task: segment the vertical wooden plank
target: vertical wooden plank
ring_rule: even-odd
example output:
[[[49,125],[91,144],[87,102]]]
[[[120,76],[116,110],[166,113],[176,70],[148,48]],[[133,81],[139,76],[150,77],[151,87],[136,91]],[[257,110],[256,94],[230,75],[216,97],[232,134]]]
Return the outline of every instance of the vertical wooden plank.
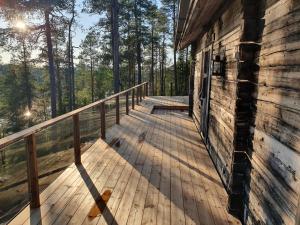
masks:
[[[119,96],[117,96],[116,99],[116,124],[120,124],[120,109],[119,100]]]
[[[146,95],[148,98],[149,94],[149,83],[146,83]]]
[[[74,146],[74,156],[76,166],[81,164],[81,155],[80,138],[80,131],[79,118],[79,114],[75,114],[74,116],[73,114],[73,124],[74,132],[73,130]]]
[[[26,137],[27,151],[27,167],[28,173],[27,171],[28,179],[28,183],[30,198],[30,204],[31,208],[38,208],[40,205],[39,189],[38,176],[37,160],[36,147],[36,141],[35,134],[31,134],[30,136]]]
[[[135,91],[133,88],[132,93],[132,109],[136,108],[135,107]]]
[[[139,88],[137,88],[136,92],[137,90],[136,99],[136,104],[139,105]]]
[[[101,117],[101,139],[106,139],[106,135],[105,128],[106,127],[105,124],[105,102],[102,102],[100,106],[100,109],[101,113],[100,111]]]
[[[143,87],[143,97],[145,100],[146,92],[146,84],[144,84]]]
[[[142,86],[139,87],[139,92],[140,102],[142,102]]]
[[[129,94],[130,93],[126,92],[126,115],[129,115]]]

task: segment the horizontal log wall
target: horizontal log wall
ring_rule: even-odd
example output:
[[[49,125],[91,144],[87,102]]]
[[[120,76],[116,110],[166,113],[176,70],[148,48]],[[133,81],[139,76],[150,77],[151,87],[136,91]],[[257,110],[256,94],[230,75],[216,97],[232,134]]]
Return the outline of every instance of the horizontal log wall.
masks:
[[[234,110],[236,99],[237,65],[236,53],[241,33],[241,16],[242,18],[241,4],[240,0],[235,0],[222,14],[219,18],[210,28],[207,32],[197,43],[197,49],[195,73],[194,100],[194,118],[198,126],[199,126],[201,115],[201,108],[199,99],[199,95],[201,87],[201,83],[203,72],[203,60],[205,51],[213,49],[213,55],[220,54],[226,57],[226,76],[222,78],[214,76],[212,77],[210,98],[209,127],[208,149],[225,186],[227,186],[229,181],[229,176],[233,147],[234,114]]]
[[[259,53],[256,57],[256,61],[260,68],[254,75],[253,82],[256,90],[253,100],[256,107],[256,111],[254,124],[251,128],[253,135],[252,145],[250,183],[244,188],[249,200],[246,205],[245,218],[246,224],[294,224],[297,209],[300,185],[300,83],[300,0],[265,0],[265,22],[262,37],[262,44]],[[240,41],[243,29],[242,25],[243,21],[242,0],[237,0],[232,2],[228,8],[209,28],[202,38],[197,41],[197,52],[196,56],[194,102],[193,116],[199,129],[201,114],[199,95],[201,87],[203,60],[204,52],[211,49],[213,43],[213,55],[220,54],[226,56],[226,78],[212,77],[210,101],[209,122],[209,141],[208,148],[225,185],[229,185],[229,178],[231,171],[232,157],[234,149],[235,115],[238,82],[237,77],[239,70],[236,57],[240,47]]]
[[[247,192],[249,196],[247,224],[252,224],[293,225],[295,222],[295,218],[297,210],[300,179],[300,61],[300,0],[273,0],[266,2],[265,23],[263,32],[261,49],[257,59],[260,69],[256,74],[256,79],[257,96],[253,96],[256,102],[256,116],[255,125],[252,129],[254,133],[253,144],[252,163],[252,168],[250,176],[250,183],[247,188]]]

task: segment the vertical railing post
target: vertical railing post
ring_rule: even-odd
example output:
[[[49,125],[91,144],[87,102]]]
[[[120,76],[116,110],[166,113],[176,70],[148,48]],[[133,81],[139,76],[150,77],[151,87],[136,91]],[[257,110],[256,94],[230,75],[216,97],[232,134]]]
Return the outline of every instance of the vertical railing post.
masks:
[[[146,84],[144,84],[143,87],[143,97],[145,100],[146,92]]]
[[[140,102],[142,102],[142,86],[139,87],[139,92]]]
[[[40,207],[39,187],[38,178],[38,174],[36,145],[36,141],[35,134],[32,134],[27,137],[26,136],[27,156],[27,165],[28,173],[27,171],[28,179],[28,185],[30,196],[30,204],[31,208],[36,208]]]
[[[146,95],[148,98],[149,94],[149,83],[146,83]]]
[[[120,108],[119,101],[120,99],[118,95],[116,98],[116,124],[120,124]]]
[[[135,107],[135,91],[136,90],[132,89],[132,107],[133,111]]]
[[[137,88],[136,92],[137,90],[136,99],[136,104],[139,105],[139,88]]]
[[[74,116],[73,114],[73,124],[74,132],[73,130],[74,146],[74,156],[76,166],[81,164],[81,155],[80,138],[80,129],[79,114],[75,114]]]
[[[129,92],[126,92],[126,115],[129,115]]]
[[[105,122],[105,102],[102,102],[100,106],[101,122],[101,139],[106,139]]]

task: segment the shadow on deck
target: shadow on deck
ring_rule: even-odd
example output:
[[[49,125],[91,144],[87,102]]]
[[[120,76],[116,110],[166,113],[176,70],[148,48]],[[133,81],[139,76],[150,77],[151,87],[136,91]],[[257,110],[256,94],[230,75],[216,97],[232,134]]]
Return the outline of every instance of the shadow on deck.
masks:
[[[106,141],[98,140],[82,157],[82,166],[72,165],[41,194],[41,208],[32,210],[27,206],[10,224],[130,224],[181,224],[241,224],[236,219],[226,212],[227,194],[203,144],[192,119],[188,117],[187,112],[182,110],[155,110],[155,114],[150,114],[154,105],[184,105],[184,98],[156,97],[149,97],[128,116],[122,117],[120,125],[116,125],[107,131]],[[103,197],[104,192],[110,193],[107,203]],[[91,217],[91,213],[96,207],[97,214]]]

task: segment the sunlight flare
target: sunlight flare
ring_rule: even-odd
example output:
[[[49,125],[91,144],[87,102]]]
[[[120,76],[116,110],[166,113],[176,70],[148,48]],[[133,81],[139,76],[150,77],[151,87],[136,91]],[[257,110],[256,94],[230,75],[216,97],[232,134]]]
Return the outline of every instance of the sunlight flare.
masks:
[[[29,110],[25,112],[24,115],[26,118],[30,118],[32,114]]]
[[[15,28],[22,32],[25,32],[27,30],[27,26],[23,20],[17,20],[15,23]]]

